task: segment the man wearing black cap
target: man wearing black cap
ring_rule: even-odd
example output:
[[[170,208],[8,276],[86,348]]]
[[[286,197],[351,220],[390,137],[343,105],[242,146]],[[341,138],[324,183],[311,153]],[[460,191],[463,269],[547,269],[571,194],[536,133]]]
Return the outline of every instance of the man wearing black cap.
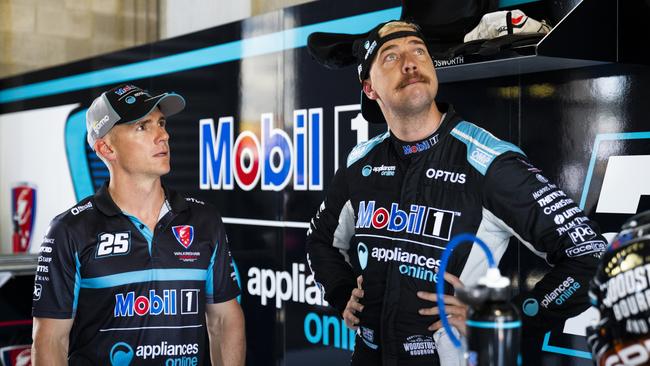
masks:
[[[514,300],[524,312],[524,325],[550,326],[588,309],[587,286],[606,244],[595,226],[566,194],[542,175],[541,171],[531,164],[518,146],[500,140],[485,130],[463,119],[448,105],[435,103],[438,85],[431,55],[417,26],[403,21],[392,21],[380,25],[357,39],[353,44],[359,78],[362,84],[362,113],[367,122],[387,123],[389,131],[355,147],[348,156],[347,167],[338,170],[316,215],[311,222],[307,243],[308,259],[316,281],[324,286],[326,300],[340,312],[350,328],[358,329],[352,365],[465,365],[462,354],[453,348],[439,321],[438,308],[433,305],[436,282],[445,280],[455,286],[473,285],[487,272],[487,261],[482,251],[469,245],[456,247],[448,265],[444,280],[437,272],[442,253],[451,239],[461,233],[474,233],[490,247],[496,261],[500,260],[512,235],[554,267],[528,292],[524,287]],[[465,332],[466,307],[453,296],[453,289],[448,286],[445,299],[449,322],[461,333]],[[349,42],[344,36],[326,38],[338,42],[334,47],[326,47],[324,53],[312,52],[322,64],[331,65],[341,60],[339,45]],[[335,60],[322,60],[328,52],[334,53]]]
[[[161,184],[161,177],[170,171],[169,136],[165,128],[166,118],[179,112],[186,106],[181,95],[166,93],[154,96],[133,85],[122,85],[103,93],[94,100],[86,115],[88,143],[108,167],[111,179],[94,194],[53,219],[41,246],[33,297],[34,339],[32,358],[34,364],[109,365],[147,364],[202,365],[207,358],[205,344],[207,331],[212,362],[227,365],[244,365],[245,344],[243,315],[236,298],[239,293],[221,217],[214,207],[192,198],[186,198]]]

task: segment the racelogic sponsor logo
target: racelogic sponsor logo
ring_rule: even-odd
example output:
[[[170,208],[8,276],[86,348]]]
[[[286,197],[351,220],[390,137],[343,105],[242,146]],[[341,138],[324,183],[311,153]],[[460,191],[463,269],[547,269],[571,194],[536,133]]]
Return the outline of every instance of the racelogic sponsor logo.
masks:
[[[262,269],[255,267],[251,267],[248,271],[248,276],[247,289],[249,294],[253,296],[259,296],[262,305],[267,305],[268,301],[275,299],[275,308],[280,309],[283,302],[290,301],[312,305],[328,306],[328,304],[324,299],[320,288],[314,279],[312,274],[305,275],[305,264],[301,263],[293,263],[291,272],[285,271],[275,271],[271,269]]]
[[[541,305],[546,308],[553,303],[559,306],[565,303],[573,294],[581,288],[580,283],[576,281],[571,277],[569,276],[557,287],[551,292],[545,295],[543,300],[541,301]]]
[[[358,219],[356,223],[356,228],[373,228],[379,230],[385,229],[391,232],[400,232],[405,231],[408,233],[445,240],[449,240],[455,216],[461,216],[458,212],[450,211],[419,205],[410,205],[410,212],[399,209],[398,203],[392,203],[390,209],[382,207],[376,207],[376,201],[361,201],[359,204],[358,215]]]
[[[371,256],[379,262],[386,262],[393,261],[401,263],[398,268],[401,274],[412,277],[432,282],[437,282],[437,270],[439,266],[439,260],[414,253],[407,252],[398,247],[389,249],[374,247],[371,252]]]
[[[606,250],[607,245],[604,241],[596,240],[594,241],[590,241],[579,244],[565,250],[568,257],[577,257],[590,254],[597,254],[597,257],[600,257],[600,254]]]
[[[303,190],[320,191],[323,187],[323,178],[322,107],[312,109],[294,111],[293,126],[293,138],[281,129],[273,127],[273,113],[261,114],[261,138],[247,130],[242,132],[234,139],[235,124],[232,117],[219,118],[216,133],[213,119],[200,119],[199,136],[199,187],[203,190],[233,190],[235,183],[242,190],[249,191],[255,188],[261,180],[261,190],[272,191],[281,191],[291,183],[294,190]]]

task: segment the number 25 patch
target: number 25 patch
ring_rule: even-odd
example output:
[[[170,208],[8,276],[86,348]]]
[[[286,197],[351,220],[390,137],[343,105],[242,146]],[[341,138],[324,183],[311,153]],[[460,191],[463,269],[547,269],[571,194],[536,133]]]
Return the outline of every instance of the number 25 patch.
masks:
[[[95,258],[98,258],[128,254],[130,252],[131,242],[131,236],[129,231],[124,232],[106,233],[100,233],[98,236],[98,241]]]

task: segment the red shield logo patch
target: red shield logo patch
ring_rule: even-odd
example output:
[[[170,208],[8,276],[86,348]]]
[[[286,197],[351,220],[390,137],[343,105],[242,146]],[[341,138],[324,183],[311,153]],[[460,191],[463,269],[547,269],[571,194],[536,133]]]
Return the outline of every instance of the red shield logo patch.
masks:
[[[172,226],[172,230],[177,241],[186,249],[190,247],[193,241],[194,235],[194,231],[193,226],[187,225],[180,225],[178,226]]]
[[[14,346],[8,346],[0,348],[0,356],[2,361],[2,365],[9,366],[31,366],[31,345],[16,345]]]

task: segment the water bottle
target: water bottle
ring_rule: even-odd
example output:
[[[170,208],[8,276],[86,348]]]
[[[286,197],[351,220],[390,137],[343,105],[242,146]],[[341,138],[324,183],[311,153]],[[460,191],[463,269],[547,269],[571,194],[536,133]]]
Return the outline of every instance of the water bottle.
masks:
[[[521,318],[517,308],[510,301],[512,296],[510,283],[509,279],[501,275],[490,249],[482,240],[472,234],[463,233],[455,236],[446,247],[442,255],[439,272],[444,273],[453,249],[461,243],[468,242],[479,245],[486,255],[488,264],[488,270],[485,276],[479,279],[476,286],[455,289],[457,295],[462,302],[468,305],[468,316],[466,321],[467,335],[467,350],[466,354],[468,366],[508,366],[521,365],[520,349],[521,325]],[[444,281],[438,281],[436,285],[437,301],[442,324],[454,346],[459,349],[463,348],[461,342],[454,334],[446,317],[444,298]]]
[[[469,306],[468,315],[466,322],[467,330],[467,366],[512,366],[521,364],[520,352],[521,318],[517,308],[510,301],[512,293],[509,279],[501,276],[496,268],[490,268],[486,276],[480,279],[477,286],[456,290],[458,298]]]

